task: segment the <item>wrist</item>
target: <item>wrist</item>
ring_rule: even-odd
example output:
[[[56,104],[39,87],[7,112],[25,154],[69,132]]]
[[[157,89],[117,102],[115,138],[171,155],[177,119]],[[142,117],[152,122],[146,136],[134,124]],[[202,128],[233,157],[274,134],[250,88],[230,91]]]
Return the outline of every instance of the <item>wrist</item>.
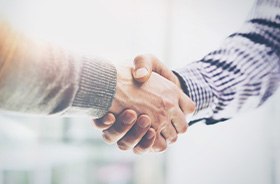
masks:
[[[116,86],[115,91],[115,95],[110,108],[109,107],[109,111],[117,114],[121,112],[129,103],[130,99],[128,86],[129,87],[134,83],[133,80],[131,72],[131,68],[127,67],[120,67],[120,66],[116,68],[117,72]]]

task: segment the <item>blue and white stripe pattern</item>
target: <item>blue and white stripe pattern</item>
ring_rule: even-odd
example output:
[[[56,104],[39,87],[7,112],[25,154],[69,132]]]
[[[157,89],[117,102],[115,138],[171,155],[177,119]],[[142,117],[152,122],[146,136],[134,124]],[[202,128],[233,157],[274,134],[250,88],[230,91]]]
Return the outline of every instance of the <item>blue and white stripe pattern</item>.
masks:
[[[258,0],[252,14],[250,19],[244,25],[240,31],[229,36],[223,43],[220,48],[210,53],[200,60],[189,65],[177,71],[184,90],[196,104],[197,108],[192,120],[191,124],[197,121],[206,120],[206,124],[212,124],[226,120],[230,118],[235,114],[253,107],[258,107],[269,97],[276,91],[280,83],[280,0]]]

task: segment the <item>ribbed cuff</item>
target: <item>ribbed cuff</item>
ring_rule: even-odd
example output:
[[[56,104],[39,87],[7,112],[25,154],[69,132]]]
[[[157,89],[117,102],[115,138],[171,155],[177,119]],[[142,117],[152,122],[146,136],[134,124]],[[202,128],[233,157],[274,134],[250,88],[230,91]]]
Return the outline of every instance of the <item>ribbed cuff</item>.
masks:
[[[99,118],[105,115],[110,107],[115,93],[117,73],[116,68],[111,64],[107,62],[103,62],[100,60],[95,59],[83,58],[83,64],[82,68],[80,81],[79,85],[79,89],[76,95],[72,105],[73,108],[77,108],[84,111],[95,118]]]

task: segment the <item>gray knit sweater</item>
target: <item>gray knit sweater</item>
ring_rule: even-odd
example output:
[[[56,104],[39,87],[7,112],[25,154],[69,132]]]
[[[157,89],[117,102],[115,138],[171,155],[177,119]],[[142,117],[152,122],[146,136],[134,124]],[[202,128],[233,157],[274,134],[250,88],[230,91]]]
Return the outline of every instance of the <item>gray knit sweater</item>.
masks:
[[[104,115],[108,110],[111,105],[114,96],[116,84],[116,70],[114,66],[106,61],[95,58],[87,58],[75,55],[70,52],[47,43],[38,42],[27,38],[14,31],[6,24],[0,21],[0,110],[39,114],[70,114],[89,115],[98,118]]]

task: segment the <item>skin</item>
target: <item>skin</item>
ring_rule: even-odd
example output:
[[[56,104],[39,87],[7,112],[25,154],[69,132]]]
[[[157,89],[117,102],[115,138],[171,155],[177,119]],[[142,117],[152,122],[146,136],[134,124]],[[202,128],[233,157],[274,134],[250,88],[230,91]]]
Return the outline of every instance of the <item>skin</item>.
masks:
[[[173,83],[165,78],[156,73],[152,73],[149,78],[149,80],[144,83],[136,83],[132,77],[130,68],[122,67],[117,68],[118,72],[116,92],[110,111],[115,114],[119,114],[124,109],[128,108],[134,110],[139,115],[147,114],[151,120],[151,126],[156,132],[156,139],[153,145],[153,149],[157,151],[161,151],[166,148],[168,142],[174,142],[177,138],[177,133],[184,133],[187,128],[187,124],[185,118],[186,113],[184,104],[189,100],[187,96]],[[104,131],[106,141],[112,142],[121,138],[116,132],[123,132],[122,127],[112,125],[112,128]],[[146,121],[141,121],[143,126]],[[140,137],[143,134],[139,134]],[[122,143],[122,141],[118,144]]]
[[[53,114],[62,112],[70,105],[78,92],[78,74],[75,69],[81,68],[81,63],[69,61],[76,58],[81,59],[79,56],[75,56],[63,50],[51,45],[30,39],[21,34],[5,23],[0,23],[0,54],[1,104],[1,108],[7,110],[28,113],[40,113]],[[150,74],[149,80],[143,84],[135,82],[131,72],[132,68],[119,66],[117,68],[117,82],[114,99],[109,110],[117,117],[114,124],[110,127],[104,130],[104,138],[109,142],[117,141],[120,149],[129,149],[136,146],[145,138],[157,137],[152,143],[154,150],[159,150],[166,146],[166,140],[172,141],[177,139],[176,132],[185,132],[187,127],[184,116],[185,116],[184,108],[180,108],[187,98],[175,84],[156,73]],[[127,119],[128,115],[124,113],[123,117],[117,115],[127,109],[133,110],[138,118],[137,120]],[[124,132],[133,136],[130,139],[123,136]],[[143,132],[150,132],[146,137]],[[142,145],[148,146],[144,140]],[[148,129],[153,128],[153,130]]]
[[[117,137],[121,137],[117,142],[117,144],[121,150],[127,150],[132,149],[136,154],[140,154],[145,152],[150,149],[154,142],[156,137],[156,133],[154,129],[150,128],[151,122],[150,118],[145,115],[141,115],[137,118],[136,112],[132,110],[125,110],[118,116],[117,120],[112,113],[108,113],[107,115],[100,119],[93,121],[93,125],[99,129],[103,130],[103,137],[106,142],[111,143],[115,142]],[[144,127],[141,125],[146,123],[146,122],[149,124],[148,127]],[[122,127],[121,131],[117,131],[118,127]],[[125,122],[132,122],[129,124]],[[133,133],[137,132],[137,134]]]
[[[118,135],[106,131],[107,128],[115,129],[114,124],[119,122],[115,118],[114,114],[109,113],[101,119],[94,121],[94,124],[100,126],[97,128],[104,130],[105,137],[110,137],[110,141],[111,143],[115,142],[119,145],[120,142],[125,141],[125,149],[119,148],[125,150],[133,149],[135,153],[140,154],[149,151],[163,151],[167,149],[167,144],[172,143],[176,142],[177,136],[180,132],[176,131],[169,126],[173,126],[169,123],[168,128],[162,130],[160,133],[156,132],[151,128],[146,130],[146,129],[135,128],[133,131],[129,131],[129,127],[126,127],[126,130],[122,132],[118,132]],[[181,88],[180,83],[177,77],[165,66],[155,57],[151,55],[142,55],[136,57],[134,61],[135,67],[132,71],[135,81],[141,84],[146,82],[149,79],[153,71],[172,82],[179,88]],[[127,121],[125,117],[129,116],[133,117],[133,121],[132,121],[134,125],[141,124],[143,120],[139,115],[137,120],[136,112],[128,109],[119,114],[116,118],[123,120],[123,125],[125,120]],[[180,103],[180,108],[184,110],[185,115],[189,115],[193,113],[195,109],[195,104],[188,97],[184,103]],[[146,75],[137,79],[136,70],[144,68],[148,71]],[[161,140],[164,139],[166,144],[163,144],[155,146],[152,141],[155,137],[155,144],[157,140],[163,141]],[[148,139],[146,135],[149,135],[154,138]],[[107,127],[103,126],[107,123]],[[149,117],[144,116],[148,119]],[[134,127],[139,127],[138,125]],[[126,140],[131,140],[127,142]],[[144,135],[144,137],[141,136]],[[135,143],[138,142],[138,144]]]
[[[53,114],[60,113],[67,109],[75,100],[79,91],[79,87],[84,87],[79,85],[82,78],[76,70],[82,69],[82,63],[83,59],[68,52],[49,44],[27,38],[7,24],[0,21],[0,64],[1,108],[6,110],[26,113],[45,114]],[[156,149],[166,146],[166,139],[171,141],[176,139],[176,132],[184,132],[186,129],[185,115],[181,105],[187,98],[176,85],[158,74],[154,73],[151,74],[148,81],[142,84],[135,82],[131,72],[132,68],[119,66],[117,68],[117,84],[115,89],[107,89],[111,92],[115,90],[115,95],[109,111],[117,116],[116,121],[111,127],[104,130],[104,137],[108,142],[117,141],[120,149],[130,149],[131,146],[136,147],[143,137],[149,139],[155,135],[156,139],[153,142],[153,148]],[[139,118],[136,120],[131,119],[127,113],[119,117],[117,115],[127,109],[132,109]],[[124,132],[133,135],[132,138],[123,137]],[[147,132],[151,127],[153,128],[147,136],[142,132]],[[102,87],[97,95],[100,95],[103,91]],[[166,137],[162,138],[161,132]],[[147,146],[146,141],[142,144]],[[76,60],[81,62],[71,62]],[[83,91],[86,95],[87,90]]]

